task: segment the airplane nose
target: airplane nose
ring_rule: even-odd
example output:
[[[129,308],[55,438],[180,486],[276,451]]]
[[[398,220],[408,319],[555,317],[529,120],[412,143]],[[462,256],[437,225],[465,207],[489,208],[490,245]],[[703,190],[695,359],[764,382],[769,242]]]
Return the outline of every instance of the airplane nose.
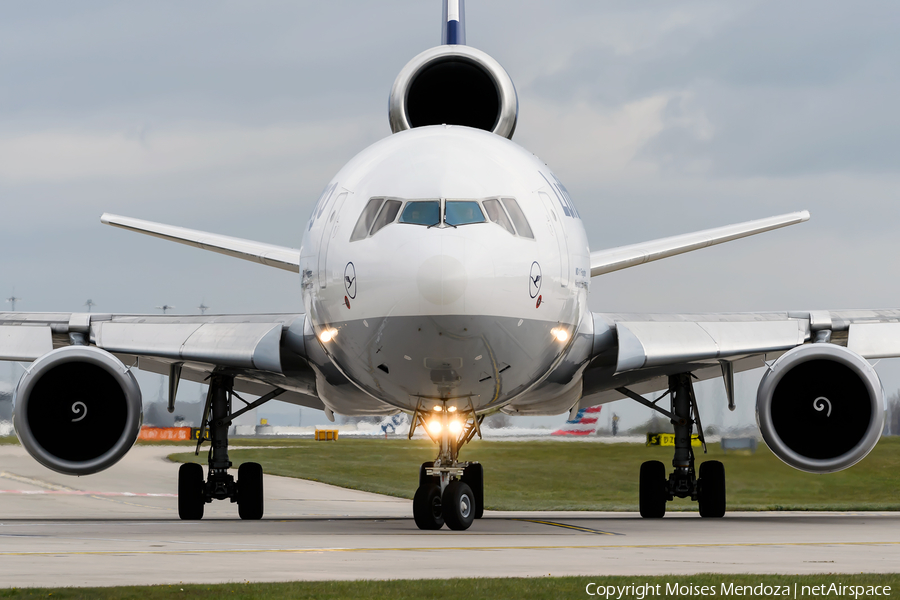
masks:
[[[464,295],[468,282],[468,278],[465,266],[459,259],[451,255],[439,254],[425,259],[419,267],[417,275],[417,284],[420,295],[427,301],[435,305],[444,306],[451,304],[459,300]]]

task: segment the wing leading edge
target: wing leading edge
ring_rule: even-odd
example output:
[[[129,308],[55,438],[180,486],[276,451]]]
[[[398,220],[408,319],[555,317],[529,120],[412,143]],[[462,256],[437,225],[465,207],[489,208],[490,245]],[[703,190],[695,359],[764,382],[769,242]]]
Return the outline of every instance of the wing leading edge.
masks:
[[[300,252],[296,249],[279,246],[228,236],[211,233],[106,213],[101,216],[102,223],[214,252],[289,271],[299,273]]]
[[[783,215],[686,234],[594,252],[590,254],[591,273],[592,277],[688,252],[810,220],[809,211],[801,211]]]

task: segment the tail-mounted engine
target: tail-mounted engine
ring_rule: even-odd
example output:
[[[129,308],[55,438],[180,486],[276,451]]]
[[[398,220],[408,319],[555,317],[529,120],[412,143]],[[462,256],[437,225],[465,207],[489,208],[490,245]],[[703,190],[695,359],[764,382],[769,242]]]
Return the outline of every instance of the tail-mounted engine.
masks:
[[[403,68],[393,84],[389,104],[389,117],[393,133],[421,126],[446,124],[467,126],[492,132],[511,139],[516,127],[518,108],[517,94],[511,78],[499,63],[487,54],[472,47],[460,45],[443,45],[425,51],[414,58]]]
[[[874,369],[865,359],[845,347],[827,343],[815,343],[794,348],[783,355],[766,372],[759,386],[757,400],[757,420],[764,439],[773,453],[790,466],[804,471],[818,473],[834,472],[852,466],[868,454],[881,436],[884,422],[884,402],[882,385]]]
[[[88,346],[67,346],[50,352],[36,360],[21,377],[15,392],[14,424],[19,439],[31,456],[48,468],[70,475],[86,475],[106,469],[118,461],[133,445],[139,432],[142,418],[141,391],[133,375],[115,356],[99,348]]]

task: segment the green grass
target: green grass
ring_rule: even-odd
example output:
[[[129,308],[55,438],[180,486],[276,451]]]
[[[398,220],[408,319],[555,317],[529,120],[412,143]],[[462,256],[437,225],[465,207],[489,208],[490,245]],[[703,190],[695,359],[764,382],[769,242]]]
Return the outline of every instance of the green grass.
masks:
[[[811,593],[801,596],[802,586],[836,585],[859,586],[891,586],[890,595],[880,597],[897,597],[900,586],[900,574],[819,575],[761,575],[747,574],[735,575],[701,574],[696,576],[578,577],[561,577],[376,581],[264,583],[209,585],[175,585],[93,588],[37,588],[0,590],[0,598],[27,599],[52,597],[67,600],[154,600],[172,598],[190,598],[194,600],[243,599],[290,600],[362,598],[369,600],[420,600],[447,598],[472,600],[479,599],[502,600],[555,600],[559,598],[592,598],[586,594],[586,584],[593,583],[603,586],[658,585],[660,594],[644,598],[675,598],[698,597],[696,593],[666,595],[666,585],[714,586],[716,596],[722,596],[722,584],[740,586],[789,586],[792,599],[794,584],[798,586],[798,597],[813,597]],[[619,596],[618,591],[611,598],[639,598],[635,593],[625,593]],[[776,595],[757,595],[745,594],[754,598],[770,598]],[[838,597],[853,597],[852,592]]]
[[[475,441],[464,449],[460,458],[481,462],[485,469],[485,506],[494,510],[637,510],[639,466],[644,460],[659,460],[670,466],[673,449],[639,445],[552,441],[517,442]],[[707,456],[698,453],[698,460],[721,459],[727,472],[728,510],[900,510],[900,437],[884,437],[866,459],[855,466],[839,473],[818,475],[800,472],[782,463],[761,443],[755,454],[723,453],[718,445],[711,445]],[[435,457],[435,447],[428,441],[342,439],[336,442],[317,442],[310,440],[281,440],[278,448],[233,450],[230,454],[235,467],[246,461],[260,462],[268,473],[320,481],[346,487],[411,499],[416,489],[419,464]],[[171,455],[172,460],[206,462],[206,445],[198,458],[191,453]],[[696,504],[685,499],[669,503],[669,510],[696,510]]]

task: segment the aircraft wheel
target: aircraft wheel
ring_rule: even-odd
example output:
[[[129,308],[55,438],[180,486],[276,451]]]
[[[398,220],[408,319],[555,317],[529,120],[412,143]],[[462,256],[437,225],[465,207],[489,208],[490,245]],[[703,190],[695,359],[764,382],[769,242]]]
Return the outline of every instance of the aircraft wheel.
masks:
[[[413,505],[414,520],[418,528],[422,530],[440,530],[444,523],[444,519],[442,515],[442,503],[440,486],[434,483],[428,483],[418,488],[414,496]]]
[[[263,469],[258,463],[248,462],[240,465],[238,472],[237,490],[238,494],[238,510],[240,518],[246,520],[258,520],[262,518],[264,510],[263,477]]]
[[[479,519],[483,517],[484,509],[483,488],[484,490],[483,479],[483,466],[478,463],[474,463],[467,466],[461,479],[461,481],[469,485],[474,495],[475,505],[474,518]]]
[[[706,461],[700,465],[698,498],[699,510],[701,517],[710,518],[722,518],[726,511],[726,494],[724,465],[719,461]]]
[[[639,500],[640,515],[644,518],[661,518],[665,515],[667,499],[666,478],[666,472],[664,464],[659,461],[648,461],[641,464],[640,475]]]
[[[455,480],[449,483],[445,489],[441,499],[443,520],[451,530],[467,530],[473,522],[476,510],[476,503],[473,491],[467,484],[461,481]]]
[[[205,501],[204,494],[205,483],[202,466],[195,463],[185,463],[180,466],[178,474],[178,513],[181,520],[199,520],[203,518]]]

